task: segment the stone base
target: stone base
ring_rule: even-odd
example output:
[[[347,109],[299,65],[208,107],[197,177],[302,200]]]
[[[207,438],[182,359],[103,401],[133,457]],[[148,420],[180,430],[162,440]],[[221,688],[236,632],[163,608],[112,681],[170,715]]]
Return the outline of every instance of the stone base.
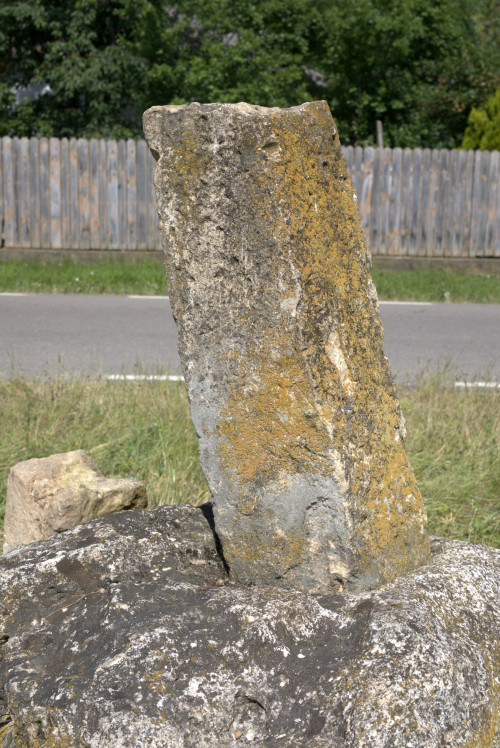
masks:
[[[24,748],[137,748],[228,748],[247,744],[264,748],[309,747],[404,748],[494,746],[499,705],[500,615],[499,604],[500,552],[485,546],[434,538],[430,563],[378,590],[355,595],[310,596],[290,590],[235,586],[229,582],[209,525],[210,505],[201,508],[163,507],[151,512],[132,511],[95,520],[60,535],[11,552],[0,559],[1,631],[0,746]]]

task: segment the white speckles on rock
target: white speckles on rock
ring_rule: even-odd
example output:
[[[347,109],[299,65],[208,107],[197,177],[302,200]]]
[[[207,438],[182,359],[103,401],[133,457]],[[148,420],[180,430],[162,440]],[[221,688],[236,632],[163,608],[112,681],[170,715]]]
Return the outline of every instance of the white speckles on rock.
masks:
[[[94,521],[74,531],[0,558],[0,625],[3,661],[0,667],[0,712],[12,717],[12,748],[90,748],[141,746],[164,748],[233,748],[247,743],[258,748],[380,748],[493,747],[499,688],[500,552],[487,547],[435,539],[430,564],[371,593],[315,597],[282,589],[215,585],[228,580],[215,550],[213,536],[200,508],[163,507],[151,513],[135,512]],[[208,563],[195,568],[187,561],[197,551]],[[158,531],[159,538],[148,546],[137,541]],[[34,608],[38,625],[32,627]]]

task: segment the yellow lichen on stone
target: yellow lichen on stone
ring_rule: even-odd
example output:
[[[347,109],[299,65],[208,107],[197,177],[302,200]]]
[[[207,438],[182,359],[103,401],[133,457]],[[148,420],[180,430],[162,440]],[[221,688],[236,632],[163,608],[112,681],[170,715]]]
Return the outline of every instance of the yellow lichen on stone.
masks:
[[[269,563],[269,580],[300,562],[309,566],[302,583],[297,576],[290,584],[328,591],[329,585],[345,587],[344,569],[360,588],[382,583],[424,561],[428,555],[423,504],[403,446],[403,426],[395,389],[383,349],[383,334],[370,272],[370,259],[335,125],[325,101],[284,110],[242,105],[189,105],[182,109],[165,108],[171,128],[166,134],[157,189],[165,188],[160,201],[176,226],[167,232],[167,262],[173,312],[179,322],[180,351],[200,442],[200,456],[215,500],[214,517],[225,552],[236,579],[252,579],[251,565]],[[197,339],[201,347],[197,361],[194,345]]]
[[[289,348],[285,335],[281,336],[275,329],[270,328],[265,340],[259,346],[247,345],[247,355],[240,359],[237,373],[231,384],[217,428],[219,436],[219,457],[229,476],[236,475],[241,483],[248,483],[258,480],[279,480],[280,475],[309,470],[313,472],[325,466],[328,448],[328,435],[325,429],[317,426],[319,420],[299,354]]]

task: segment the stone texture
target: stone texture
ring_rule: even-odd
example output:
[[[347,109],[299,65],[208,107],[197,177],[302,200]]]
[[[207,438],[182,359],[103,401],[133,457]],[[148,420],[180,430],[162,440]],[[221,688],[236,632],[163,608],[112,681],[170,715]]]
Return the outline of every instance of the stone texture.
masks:
[[[18,463],[9,471],[7,487],[4,527],[4,552],[66,530],[96,517],[126,509],[147,507],[146,489],[143,483],[132,479],[106,479],[83,449],[71,452],[57,454],[44,458],[36,458]]]
[[[325,101],[283,110],[240,104],[218,104],[154,107],[144,114],[144,132],[156,161],[155,180],[172,308],[179,332],[179,351],[188,390],[192,417],[199,437],[200,459],[213,497],[216,527],[234,580],[324,593],[372,589],[425,562],[429,551],[424,507],[404,447],[404,424],[383,345],[383,334],[364,235],[333,120]]]
[[[151,512],[132,511],[98,519],[62,534],[12,552],[0,558],[0,722],[1,748],[235,748],[242,744],[265,748],[484,748],[496,745],[494,735],[499,708],[500,640],[500,552],[487,547],[433,538],[430,563],[375,591],[358,594],[315,596],[275,587],[244,587],[229,583],[208,523],[211,508],[163,507]]]

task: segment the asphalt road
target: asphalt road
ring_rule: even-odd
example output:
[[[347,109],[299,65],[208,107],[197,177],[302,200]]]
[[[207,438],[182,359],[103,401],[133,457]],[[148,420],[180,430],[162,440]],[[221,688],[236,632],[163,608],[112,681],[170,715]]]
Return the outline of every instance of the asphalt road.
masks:
[[[29,294],[21,295],[0,294],[0,377],[10,376],[14,371],[24,376],[52,375],[58,370],[71,375],[154,374],[160,371],[178,375],[180,368],[176,345],[177,336],[167,297],[139,297]],[[392,369],[398,380],[412,381],[424,367],[441,368],[446,365],[455,379],[471,381],[479,379],[500,382],[500,305],[391,303],[381,302],[380,307],[385,333],[385,347]]]

